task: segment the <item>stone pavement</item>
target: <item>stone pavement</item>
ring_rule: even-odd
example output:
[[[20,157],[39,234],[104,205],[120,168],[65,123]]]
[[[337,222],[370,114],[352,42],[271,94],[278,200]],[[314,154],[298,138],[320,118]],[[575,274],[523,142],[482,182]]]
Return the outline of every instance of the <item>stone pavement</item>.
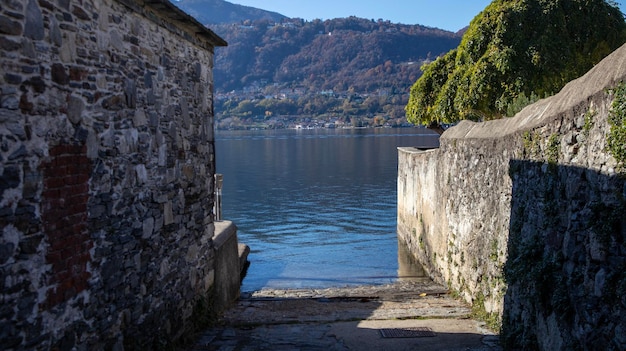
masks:
[[[469,318],[470,308],[463,303],[450,297],[444,288],[427,279],[410,281],[400,281],[389,285],[320,289],[263,290],[252,293],[245,293],[234,307],[225,312],[218,325],[207,330],[198,337],[197,342],[187,351],[275,350],[279,351],[312,350],[451,350],[499,351],[498,336],[485,328],[484,323]],[[383,337],[384,332],[391,333],[390,337]],[[412,332],[417,335],[401,335]]]

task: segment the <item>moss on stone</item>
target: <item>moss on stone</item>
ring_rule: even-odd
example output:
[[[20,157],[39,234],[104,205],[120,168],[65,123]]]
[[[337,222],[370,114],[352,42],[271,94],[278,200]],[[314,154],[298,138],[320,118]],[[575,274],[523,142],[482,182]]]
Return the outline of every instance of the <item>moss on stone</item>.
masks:
[[[485,306],[485,297],[483,293],[479,292],[473,301],[472,306],[472,317],[481,320],[485,322],[488,328],[499,333],[502,325],[500,318],[499,313],[493,312],[487,312]]]
[[[492,262],[498,262],[499,257],[498,248],[498,243],[497,238],[493,238],[491,241],[490,245],[490,249],[489,258]]]

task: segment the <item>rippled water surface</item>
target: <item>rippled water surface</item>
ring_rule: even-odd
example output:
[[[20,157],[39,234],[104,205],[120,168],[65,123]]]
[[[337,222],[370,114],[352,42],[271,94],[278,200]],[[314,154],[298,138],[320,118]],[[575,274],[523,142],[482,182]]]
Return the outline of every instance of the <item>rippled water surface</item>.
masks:
[[[216,136],[217,172],[224,174],[223,201],[223,217],[237,224],[239,241],[248,244],[251,249],[249,260],[251,264],[242,285],[242,291],[251,291],[263,288],[313,288],[359,284],[376,284],[392,282],[398,278],[398,249],[396,233],[397,146],[437,146],[437,136],[423,129],[402,129],[299,130],[263,131],[219,131]]]

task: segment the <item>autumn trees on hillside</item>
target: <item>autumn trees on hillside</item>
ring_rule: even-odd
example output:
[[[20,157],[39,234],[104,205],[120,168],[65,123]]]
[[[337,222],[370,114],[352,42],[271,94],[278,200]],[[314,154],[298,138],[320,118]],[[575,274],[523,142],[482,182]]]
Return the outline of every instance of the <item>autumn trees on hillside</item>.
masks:
[[[377,21],[353,17],[323,21],[319,20],[307,21],[296,19],[285,19],[280,23],[264,20],[233,24],[213,25],[213,29],[230,44],[216,51],[215,78],[217,98],[215,108],[218,119],[225,117],[235,117],[241,120],[263,120],[282,115],[325,116],[350,116],[360,115],[373,121],[377,116],[385,120],[394,120],[391,124],[405,122],[404,107],[408,101],[410,87],[421,74],[420,65],[457,46],[460,42],[460,35],[442,30],[416,25],[396,24],[381,20]]]

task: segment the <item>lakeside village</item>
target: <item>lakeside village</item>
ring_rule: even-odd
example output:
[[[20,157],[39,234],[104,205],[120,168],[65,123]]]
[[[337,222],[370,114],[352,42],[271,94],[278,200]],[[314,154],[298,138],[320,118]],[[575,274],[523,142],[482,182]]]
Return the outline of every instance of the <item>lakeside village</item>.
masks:
[[[380,89],[371,93],[360,93],[347,91],[339,93],[332,90],[324,90],[313,93],[302,87],[277,89],[268,93],[262,88],[263,84],[255,84],[240,90],[234,90],[226,93],[216,92],[215,97],[216,130],[254,130],[277,129],[324,129],[383,128],[407,128],[416,126],[407,122],[404,111],[406,103],[404,94],[396,94],[389,89]],[[274,109],[262,107],[273,104],[283,106]],[[301,107],[319,103],[320,99],[326,102],[307,108]],[[373,103],[379,112],[371,109]],[[324,113],[314,113],[314,111],[328,111]],[[232,105],[238,106],[233,109]]]
[[[344,117],[332,116],[321,116],[311,117],[284,115],[276,116],[252,123],[247,123],[239,122],[239,118],[227,117],[216,122],[216,129],[221,130],[261,130],[284,129],[306,130],[319,129],[350,129],[373,128],[426,128],[421,126],[416,126],[405,121],[404,123],[391,125],[390,123],[385,123],[381,125],[371,125],[368,118],[348,117],[347,122]]]

